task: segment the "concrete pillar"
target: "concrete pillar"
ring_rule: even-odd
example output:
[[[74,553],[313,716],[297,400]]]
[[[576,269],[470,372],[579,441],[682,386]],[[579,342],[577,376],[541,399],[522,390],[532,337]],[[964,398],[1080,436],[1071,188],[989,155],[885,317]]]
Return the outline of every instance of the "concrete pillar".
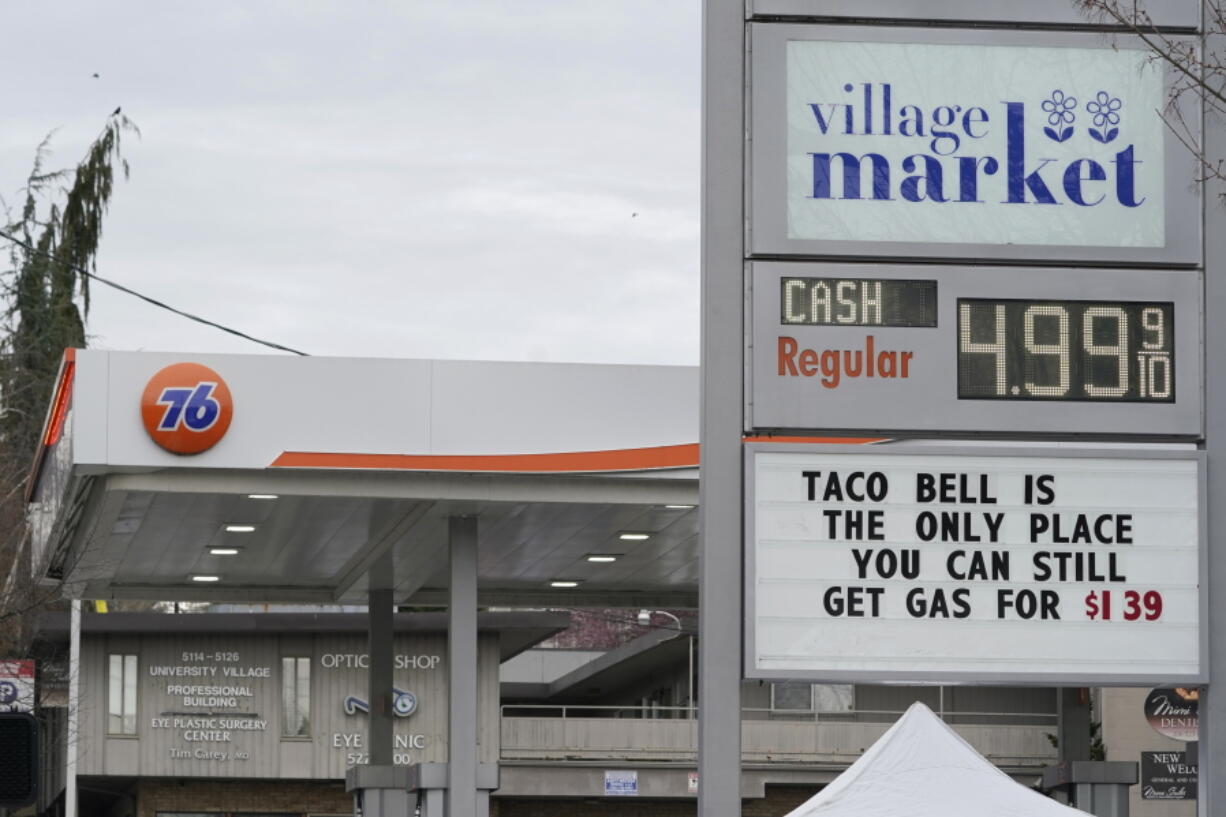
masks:
[[[394,748],[392,698],[394,653],[393,632],[393,592],[389,585],[392,574],[391,556],[387,555],[378,560],[369,575],[368,607],[368,648],[369,664],[367,693],[370,706],[367,741],[370,766],[393,766]]]
[[[1222,365],[1226,347],[1226,322],[1221,319],[1226,303],[1226,231],[1221,228],[1226,197],[1226,181],[1209,172],[1204,186],[1205,290],[1205,426],[1207,461],[1207,573],[1201,580],[1209,586],[1207,615],[1200,622],[1206,632],[1210,685],[1202,689],[1200,700],[1200,762],[1198,815],[1205,816],[1226,814],[1226,774],[1214,773],[1226,767],[1226,627],[1220,625],[1226,618],[1226,554],[1219,545],[1226,530],[1226,366]],[[1214,166],[1226,156],[1226,125],[1218,104],[1204,105],[1204,156],[1207,166]],[[1226,45],[1226,33],[1205,18],[1207,33],[1201,54],[1221,54]],[[1203,14],[1209,15],[1209,4],[1205,4]]]
[[[65,809],[64,813],[66,817],[78,817],[78,784],[77,779],[78,757],[78,744],[80,708],[80,657],[81,635],[81,599],[73,599],[70,603],[70,636],[69,687],[67,723],[67,733],[68,738],[65,742],[66,759],[65,770]]]
[[[448,660],[450,683],[449,706],[449,758],[448,762],[447,815],[488,817],[488,799],[483,814],[478,810],[477,777],[477,517],[451,517],[449,521],[450,579],[448,614]]]
[[[1088,691],[1075,687],[1063,687],[1058,689],[1058,749],[1060,761],[1086,761],[1091,760],[1090,722],[1091,718]]]
[[[740,814],[741,799],[742,465],[743,399],[740,374],[743,369],[743,161],[744,115],[743,111],[745,0],[707,0],[703,5],[702,246],[702,374],[699,587],[698,765],[699,771],[698,812],[701,817],[733,817]]]

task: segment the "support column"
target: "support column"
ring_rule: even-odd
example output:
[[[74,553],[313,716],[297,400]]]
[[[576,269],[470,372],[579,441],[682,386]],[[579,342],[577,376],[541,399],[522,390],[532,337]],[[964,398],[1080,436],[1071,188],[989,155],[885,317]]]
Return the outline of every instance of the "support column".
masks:
[[[477,517],[449,517],[450,582],[448,612],[448,662],[450,683],[449,704],[448,815],[473,815],[483,817],[478,811],[477,782],[477,532]]]
[[[1202,690],[1200,701],[1199,789],[1198,814],[1204,817],[1226,813],[1226,775],[1220,772],[1226,765],[1226,625],[1226,555],[1220,545],[1226,532],[1226,365],[1226,323],[1221,316],[1226,304],[1226,232],[1222,228],[1226,198],[1226,182],[1209,174],[1203,190],[1204,198],[1205,358],[1205,426],[1207,461],[1206,513],[1207,527],[1207,575],[1201,578],[1209,589],[1207,615],[1201,620],[1208,651],[1209,685]],[[1204,160],[1213,167],[1226,156],[1226,124],[1209,101],[1203,122]],[[1202,54],[1221,54],[1226,45],[1226,35],[1206,35]],[[1211,19],[1201,21],[1213,29]]]
[[[69,689],[65,749],[66,753],[65,774],[65,817],[78,817],[78,783],[77,779],[79,734],[81,615],[81,599],[72,599],[70,603],[70,638]]]
[[[743,370],[744,253],[743,184],[744,0],[708,0],[703,4],[702,281],[702,364],[699,631],[698,814],[702,817],[727,817],[741,814],[742,537],[741,442],[743,426],[742,374]]]
[[[394,653],[393,632],[394,601],[392,588],[379,586],[386,583],[392,575],[391,555],[378,559],[369,576],[368,607],[368,697],[370,708],[368,722],[367,744],[369,748],[369,762],[371,766],[393,766],[394,748],[392,698]]]
[[[1090,730],[1091,716],[1089,700],[1082,700],[1083,693],[1089,694],[1081,688],[1071,687],[1062,687],[1057,689],[1058,699],[1058,738],[1057,742],[1060,761],[1091,761],[1091,745]]]

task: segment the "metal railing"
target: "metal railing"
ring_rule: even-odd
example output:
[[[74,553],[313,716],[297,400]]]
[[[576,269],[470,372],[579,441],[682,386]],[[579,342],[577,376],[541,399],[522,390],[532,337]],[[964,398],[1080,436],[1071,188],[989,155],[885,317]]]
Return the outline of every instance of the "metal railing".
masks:
[[[677,720],[694,720],[697,716],[697,706],[630,705],[546,704],[503,704],[500,708],[501,717],[588,718],[623,718]],[[831,710],[742,707],[742,721],[774,721],[820,723],[877,723],[892,724],[904,713],[897,710]],[[935,713],[950,725],[1012,725],[1057,727],[1057,713],[1028,712],[984,712],[953,710],[946,710]]]
[[[526,704],[503,704],[500,708],[502,717],[553,717],[557,718],[580,717],[632,718],[645,719],[696,719],[698,707],[682,706],[630,705],[548,705]]]
[[[697,738],[696,709],[686,706],[633,705],[629,706],[505,704],[501,706],[502,759],[507,760],[625,760],[691,763],[696,758]],[[744,708],[742,722],[742,751],[746,762],[850,763],[901,715],[901,711],[855,710],[832,712]],[[945,719],[980,752],[1001,765],[1031,767],[1051,763],[1057,753],[1048,736],[1056,731],[1057,717],[1054,713],[980,712],[945,711]]]

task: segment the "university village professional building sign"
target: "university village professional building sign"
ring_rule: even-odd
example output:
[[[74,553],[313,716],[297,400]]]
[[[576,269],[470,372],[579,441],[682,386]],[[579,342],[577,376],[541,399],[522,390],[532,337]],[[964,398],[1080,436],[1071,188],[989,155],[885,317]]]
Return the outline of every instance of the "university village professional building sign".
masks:
[[[87,773],[146,775],[340,778],[350,766],[368,763],[368,658],[361,639],[347,634],[303,633],[288,630],[273,637],[229,634],[144,634],[139,640],[91,637],[83,647],[83,683],[107,705],[93,709],[82,721],[81,754]],[[394,762],[399,765],[440,760],[447,756],[445,640],[435,633],[397,634],[394,661]],[[489,674],[497,659],[496,647],[487,635],[483,649],[481,676],[486,697],[497,683]]]
[[[150,665],[143,670],[153,682],[148,688],[165,708],[148,720],[149,730],[170,730],[179,743],[166,748],[169,759],[179,761],[243,762],[252,758],[252,747],[243,744],[243,732],[265,733],[279,726],[268,712],[252,714],[260,700],[267,701],[275,691],[269,687],[279,683],[281,696],[287,694],[282,680],[272,665],[249,665],[240,650],[183,650],[176,661]],[[331,750],[343,751],[345,767],[368,762],[363,729],[345,729],[320,736]],[[367,669],[367,655],[354,653],[324,653],[319,656],[317,672],[334,672],[339,668]],[[366,699],[351,694],[338,701],[313,701],[308,692],[304,700],[313,711],[331,705],[349,716],[370,712]],[[412,732],[395,735],[395,747],[401,762],[411,762],[411,752],[427,749],[427,736]],[[397,670],[435,670],[441,662],[440,655],[413,655],[397,653],[395,663]],[[405,719],[417,711],[418,699],[414,692],[396,687],[393,696],[393,715]],[[307,712],[308,721],[315,720],[314,712]]]

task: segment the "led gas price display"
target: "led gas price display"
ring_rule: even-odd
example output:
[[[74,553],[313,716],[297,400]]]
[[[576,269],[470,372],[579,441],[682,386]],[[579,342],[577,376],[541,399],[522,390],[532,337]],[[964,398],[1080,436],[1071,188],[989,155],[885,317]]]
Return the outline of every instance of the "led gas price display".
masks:
[[[1174,402],[1175,398],[1174,303],[1086,301],[959,299],[957,317],[959,399],[1122,401]]]
[[[849,432],[854,436],[887,436],[900,432],[1095,434],[1194,436],[1203,426],[1203,376],[1185,361],[1197,360],[1203,321],[1203,290],[1198,271],[1037,267],[995,268],[917,264],[756,261],[750,263],[750,316],[744,344],[749,366],[745,430],[770,433]]]
[[[781,324],[786,325],[864,326],[901,327],[937,327],[937,282],[932,280],[858,279],[845,278],[787,277],[780,280]]]

